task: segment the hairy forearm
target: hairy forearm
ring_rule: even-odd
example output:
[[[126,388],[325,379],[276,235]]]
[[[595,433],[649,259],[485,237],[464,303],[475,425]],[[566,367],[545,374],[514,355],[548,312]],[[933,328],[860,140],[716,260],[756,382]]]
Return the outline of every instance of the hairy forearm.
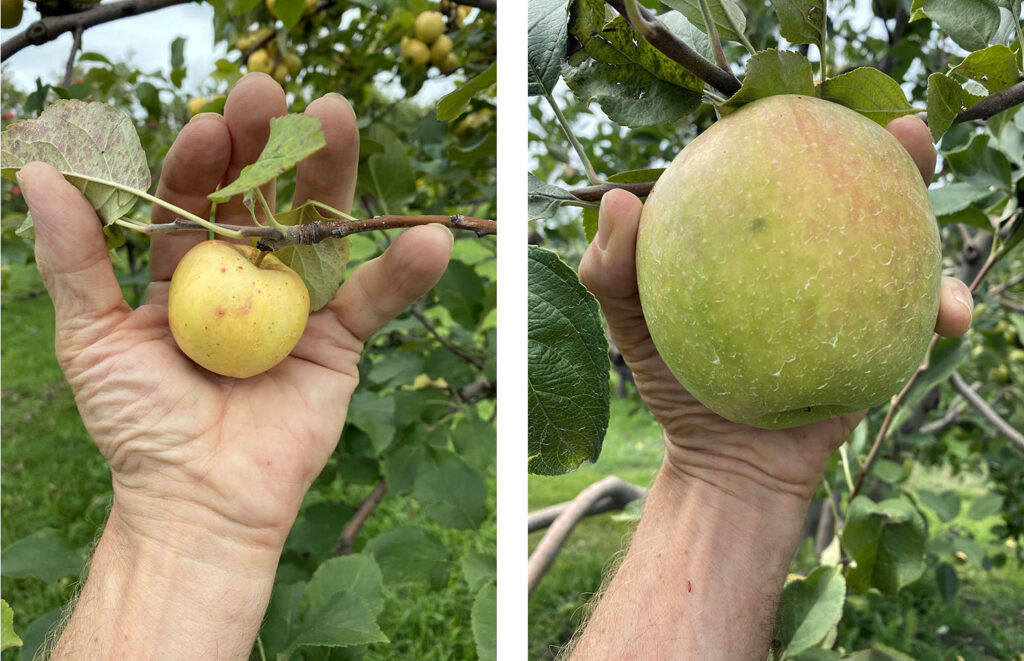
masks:
[[[116,502],[93,557],[87,579],[69,621],[55,647],[51,659],[208,659],[212,661],[248,658],[270,596],[280,549],[254,546],[201,530],[201,526],[167,524],[159,535],[153,526],[142,532],[122,517]]]
[[[569,656],[574,661],[594,659],[699,659],[703,661],[764,660],[770,642],[776,610],[789,564],[795,550],[808,501],[798,495],[771,493],[736,478],[723,489],[692,476],[682,475],[663,466],[650,492],[633,542]]]

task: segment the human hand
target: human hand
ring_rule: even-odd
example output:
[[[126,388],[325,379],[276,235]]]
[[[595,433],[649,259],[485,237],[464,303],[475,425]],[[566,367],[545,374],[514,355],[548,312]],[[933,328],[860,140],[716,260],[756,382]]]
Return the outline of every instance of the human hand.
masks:
[[[865,413],[856,413],[786,430],[762,430],[730,422],[706,409],[679,384],[659,355],[651,339],[640,304],[635,267],[636,238],[642,205],[634,195],[615,189],[603,197],[597,235],[585,253],[579,269],[581,282],[596,295],[607,320],[611,338],[632,370],[639,393],[666,432],[666,470],[736,491],[743,481],[778,492],[809,498],[818,484],[828,457],[847,437]],[[952,278],[943,278],[936,331],[949,337],[965,333],[971,322],[972,298],[965,284]],[[887,129],[900,140],[920,169],[926,182],[930,181],[937,157],[926,126],[915,118],[901,118],[890,123]]]
[[[158,539],[183,554],[194,554],[196,537],[234,539],[241,546],[279,551],[307,490],[335,448],[358,377],[357,364],[365,340],[435,284],[446,268],[453,237],[446,228],[431,226],[413,228],[400,235],[383,255],[357,269],[327,307],[311,315],[304,334],[290,356],[270,371],[244,381],[218,376],[194,364],[178,349],[168,329],[166,302],[170,277],[184,252],[207,237],[198,231],[154,237],[151,247],[151,283],[146,304],[133,311],[125,302],[110,263],[98,219],[82,195],[49,166],[36,163],[21,170],[22,188],[35,222],[37,262],[56,309],[56,354],[70,384],[87,430],[110,465],[115,496],[111,519],[142,537]],[[269,135],[269,118],[287,113],[284,91],[269,76],[251,75],[240,80],[227,99],[224,115],[200,114],[182,130],[165,159],[157,196],[206,218],[210,215],[209,193],[234,179],[242,167],[256,159]],[[295,204],[313,198],[349,212],[357,174],[359,136],[352,108],[340,95],[328,95],[310,104],[305,113],[320,117],[327,145],[298,166]],[[250,214],[238,197],[216,209],[219,223],[251,224]],[[172,213],[154,204],[153,223],[172,221]],[[272,206],[275,197],[273,182],[263,190]],[[168,526],[195,533],[166,536]]]

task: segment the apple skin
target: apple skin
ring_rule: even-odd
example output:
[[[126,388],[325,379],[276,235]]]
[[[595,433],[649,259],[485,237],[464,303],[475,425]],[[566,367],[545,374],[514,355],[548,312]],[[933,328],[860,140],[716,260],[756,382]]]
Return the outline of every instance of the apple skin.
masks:
[[[939,302],[941,249],[935,217],[920,172],[899,142],[881,126],[840,105],[812,97],[783,94],[754,101],[719,121],[684,148],[661,176],[643,208],[636,249],[638,283],[643,310],[656,348],[676,378],[700,402],[727,420],[763,428],[788,428],[882,404],[905,384],[922,359],[932,336]]]
[[[260,252],[254,247],[214,240],[197,244],[180,261],[172,277],[168,302],[169,325],[173,336],[180,349],[192,360],[208,370],[224,376],[247,378],[271,369],[289,354],[301,337],[309,315],[309,295],[301,277],[273,255],[268,253],[259,267],[254,264]]]

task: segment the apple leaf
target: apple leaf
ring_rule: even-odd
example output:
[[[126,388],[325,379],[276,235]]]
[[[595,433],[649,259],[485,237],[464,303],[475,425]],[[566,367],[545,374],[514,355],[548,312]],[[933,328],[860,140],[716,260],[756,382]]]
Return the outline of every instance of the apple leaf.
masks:
[[[965,50],[972,51],[983,49],[990,44],[999,31],[1001,20],[999,7],[989,0],[924,0],[915,3],[914,18],[924,15],[931,19],[959,45]]]
[[[531,96],[552,92],[558,81],[562,59],[565,55],[567,42],[568,0],[531,0],[529,8],[527,46],[528,66],[528,83],[527,94]]]
[[[731,111],[758,99],[779,94],[792,94],[813,95],[815,90],[811,63],[806,57],[794,51],[768,49],[752,55],[746,64],[746,73],[740,89],[718,108],[723,111]]]
[[[76,575],[81,571],[84,559],[81,551],[74,549],[63,535],[53,528],[45,527],[32,534],[17,541],[4,549],[0,558],[0,568],[3,576],[16,578],[35,577],[47,583],[52,583],[65,576]]]
[[[463,576],[471,591],[477,591],[489,582],[496,580],[496,558],[494,554],[490,554],[478,552],[472,552],[463,556],[460,563]]]
[[[943,216],[957,212],[967,208],[972,204],[985,198],[992,192],[986,187],[970,183],[956,182],[945,186],[929,189],[928,193],[936,216]]]
[[[926,103],[929,129],[934,141],[938,141],[952,125],[956,116],[984,97],[969,93],[957,82],[948,76],[940,73],[933,73],[928,78],[926,94]]]
[[[740,36],[746,28],[746,18],[742,10],[734,0],[709,0],[709,8],[718,33],[721,39],[738,42],[742,41]],[[699,0],[664,0],[664,4],[678,11],[693,25],[706,34],[703,15],[700,7]],[[685,42],[693,46],[690,41]]]
[[[415,526],[395,526],[369,540],[363,550],[364,553],[373,555],[381,569],[386,586],[395,586],[413,583],[419,584],[426,583],[434,589],[439,589],[447,583],[451,564],[447,547],[435,536],[426,529]]]
[[[785,586],[782,596],[782,604],[776,621],[775,638],[785,650],[784,658],[789,658],[815,645],[823,639],[842,617],[846,585],[840,566],[819,566],[805,578],[791,581]]]
[[[894,595],[903,587],[920,577],[925,567],[924,555],[926,536],[925,522],[919,511],[908,501],[897,498],[875,503],[864,496],[857,496],[850,505],[846,524],[841,537],[841,545],[856,563],[848,570],[847,581],[851,588],[862,594],[874,587],[886,595]]]
[[[917,112],[918,110],[910,106],[905,94],[897,81],[879,70],[871,67],[860,67],[852,71],[832,77],[819,86],[822,98],[838,103],[854,110],[883,126],[896,118]]]
[[[290,114],[283,117],[278,117],[270,119],[270,135],[263,150],[255,162],[244,167],[237,178],[231,184],[208,195],[209,200],[219,203],[227,202],[234,196],[256,188],[272,180],[282,173],[291,169],[299,162],[321,149],[326,143],[321,127],[320,119],[312,115],[298,114]]]
[[[936,583],[941,597],[947,602],[951,601],[956,595],[959,589],[959,579],[955,570],[949,563],[943,562],[936,565]]]
[[[529,471],[536,474],[555,475],[575,470],[585,460],[595,461],[598,457],[609,420],[609,369],[608,348],[596,300],[580,283],[575,272],[553,252],[531,246],[528,255],[528,430]]]
[[[825,0],[771,0],[779,19],[780,27],[780,35],[794,44],[805,43],[821,44],[824,40],[826,23]]]
[[[361,140],[371,146],[369,150],[361,150],[359,169],[359,182],[375,199],[384,214],[399,213],[406,203],[416,192],[415,176],[405,147],[396,134],[382,124],[376,123],[361,131]]]
[[[274,254],[301,277],[309,293],[311,311],[319,310],[332,300],[344,277],[351,247],[351,241],[348,237],[338,238],[329,238],[316,244],[291,246],[278,250]],[[307,224],[319,221],[330,221],[336,219],[323,217],[312,204],[306,203],[297,208],[277,215],[276,219],[284,225]]]
[[[5,600],[0,599],[0,651],[13,647],[21,646],[24,643],[14,630],[13,619],[13,610]]]
[[[497,616],[496,595],[496,584],[492,582],[480,589],[475,597],[471,614],[472,629],[479,661],[495,661],[497,656],[496,620]]]
[[[1002,44],[996,44],[969,54],[960,64],[952,68],[951,71],[980,83],[991,93],[1004,89],[1019,81],[1020,77],[1015,60],[1015,55],[1011,49]]]
[[[957,492],[953,490],[947,490],[940,493],[929,490],[922,490],[917,492],[918,500],[932,510],[933,510],[942,522],[948,522],[954,519],[960,512],[962,505],[961,499]]]
[[[43,161],[56,168],[83,193],[106,226],[127,215],[135,203],[136,195],[100,182],[86,180],[74,175],[82,175],[118,184],[139,191],[147,191],[151,181],[147,158],[131,118],[122,112],[102,103],[70,99],[57,101],[45,109],[39,117],[12,123],[3,132],[0,156],[3,166],[0,172],[4,178],[15,180],[14,174],[30,161]]]
[[[531,173],[528,173],[528,220],[544,219],[553,217],[560,207],[567,204],[579,204],[580,200],[564,189],[547,183]]]
[[[463,113],[471,100],[476,93],[487,88],[496,83],[497,79],[497,62],[494,62],[485,70],[440,99],[437,106],[436,117],[437,121],[446,121],[454,119]]]
[[[427,516],[444,526],[456,529],[477,529],[486,514],[487,482],[483,473],[450,450],[429,448],[428,459],[420,468],[415,477],[413,495],[423,506]]]

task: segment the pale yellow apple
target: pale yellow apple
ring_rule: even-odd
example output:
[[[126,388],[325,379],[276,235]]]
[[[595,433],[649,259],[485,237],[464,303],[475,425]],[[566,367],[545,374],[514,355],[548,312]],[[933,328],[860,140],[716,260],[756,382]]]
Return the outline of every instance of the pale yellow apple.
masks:
[[[430,58],[430,51],[427,45],[418,39],[412,38],[402,37],[400,49],[403,61],[409,68],[416,69],[424,67]]]
[[[414,33],[416,38],[426,44],[432,44],[437,38],[443,34],[445,29],[444,17],[439,11],[424,11],[419,14],[415,20],[414,25]]]
[[[431,63],[440,68],[449,54],[451,54],[453,45],[452,40],[446,35],[442,34],[434,41],[430,48]]]
[[[309,313],[309,295],[302,278],[272,254],[266,255],[258,267],[255,263],[261,253],[257,248],[212,239],[196,245],[180,261],[172,277],[168,302],[168,316],[171,332],[180,349],[191,359],[206,369],[224,376],[246,378],[269,370],[288,356],[303,333]]]
[[[188,100],[187,106],[190,117],[198,114],[207,101],[205,97],[195,97]]]

